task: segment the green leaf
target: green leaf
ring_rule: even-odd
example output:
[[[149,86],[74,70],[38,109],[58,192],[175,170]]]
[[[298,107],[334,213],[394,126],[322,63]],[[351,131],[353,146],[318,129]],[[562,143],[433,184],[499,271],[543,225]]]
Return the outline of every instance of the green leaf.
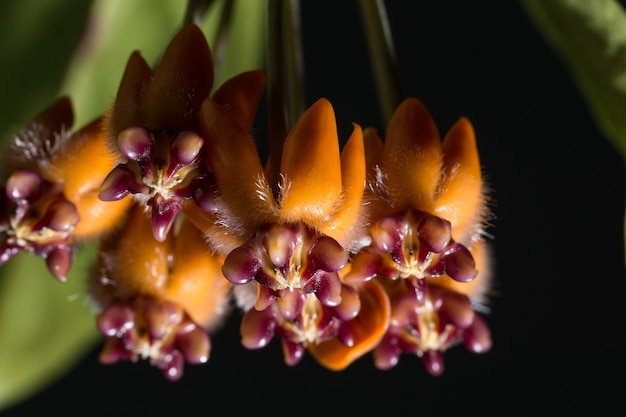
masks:
[[[561,58],[568,69],[574,81],[585,98],[591,114],[600,130],[626,160],[626,12],[617,0],[522,0],[522,4],[527,12],[547,41]],[[626,242],[626,212],[623,223],[624,238]]]
[[[3,94],[0,98],[0,140],[3,144],[22,126],[37,113],[49,105],[56,96],[74,51],[80,40],[92,1],[61,0],[50,2],[42,2],[38,0],[0,1],[0,51],[2,58],[0,69],[0,90]]]
[[[608,138],[618,151],[626,157],[626,14],[620,3],[615,0],[522,0],[525,9],[545,38],[564,62],[585,98],[591,112],[603,134]]]
[[[39,390],[67,371],[69,367],[84,357],[88,349],[93,347],[97,335],[93,313],[87,303],[84,277],[89,273],[95,252],[92,248],[87,248],[74,262],[66,283],[57,282],[47,270],[44,260],[27,253],[20,254],[3,267],[0,282],[0,373],[0,409],[10,406]]]

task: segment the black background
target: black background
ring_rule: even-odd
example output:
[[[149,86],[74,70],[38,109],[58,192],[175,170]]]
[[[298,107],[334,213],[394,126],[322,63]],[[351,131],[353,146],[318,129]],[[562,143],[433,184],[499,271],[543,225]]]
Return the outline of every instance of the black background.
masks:
[[[285,365],[277,342],[256,352],[240,346],[237,314],[212,338],[213,348],[208,364],[185,367],[183,379],[169,383],[148,363],[104,365],[98,363],[99,345],[56,383],[25,402],[5,411],[6,416],[34,416],[40,411],[97,415],[136,412],[147,415],[178,410],[177,415],[223,415],[248,411],[281,415],[370,412],[392,415],[451,415],[457,412],[492,415],[513,411],[544,415],[565,415],[589,405],[598,414],[623,402],[626,361],[626,331],[624,305],[626,285],[622,220],[624,213],[624,160],[600,133],[566,68],[538,33],[517,1],[388,1],[388,16],[392,26],[404,95],[422,99],[443,134],[461,116],[468,116],[474,125],[486,178],[493,190],[495,275],[496,296],[491,301],[492,312],[487,318],[495,345],[487,354],[474,355],[457,346],[445,353],[445,373],[437,378],[427,374],[418,358],[404,355],[395,369],[377,371],[368,355],[341,372],[326,371],[309,357],[293,368]],[[382,128],[356,1],[311,0],[302,2],[308,104],[323,96],[329,98],[335,107],[341,138],[347,138],[353,122]],[[260,132],[265,129],[262,119],[257,125]]]

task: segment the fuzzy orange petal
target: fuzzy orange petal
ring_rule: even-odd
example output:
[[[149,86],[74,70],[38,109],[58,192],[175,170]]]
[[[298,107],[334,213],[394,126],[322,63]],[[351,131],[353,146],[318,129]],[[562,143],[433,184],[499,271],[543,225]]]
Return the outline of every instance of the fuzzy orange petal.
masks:
[[[75,204],[81,219],[72,233],[74,239],[90,238],[113,230],[125,215],[131,203],[131,199],[123,199],[118,201],[106,202],[99,199],[98,194],[103,180],[116,165],[116,160],[108,148],[105,135],[101,125],[102,119],[97,119],[88,124],[65,140],[61,148],[53,155],[51,163],[47,165],[41,175],[48,180],[61,184],[64,194],[68,200]]]
[[[363,208],[363,197],[365,186],[366,171],[365,160],[365,151],[363,139],[363,129],[355,123],[353,131],[343,149],[340,156],[341,164],[342,185],[344,192],[341,205],[336,208],[336,212],[331,221],[320,227],[320,231],[332,237],[345,247],[352,241],[358,239],[362,230],[360,226]]]
[[[361,299],[361,308],[358,315],[349,322],[354,338],[354,346],[348,347],[335,338],[317,345],[310,345],[309,350],[313,357],[322,365],[330,370],[339,371],[344,369],[356,360],[372,350],[377,345],[388,329],[390,314],[390,305],[389,300],[382,286],[377,282],[373,280],[365,283],[359,291]]]
[[[123,300],[142,294],[161,297],[168,281],[170,264],[169,259],[171,252],[171,241],[160,242],[154,239],[150,217],[145,213],[143,207],[138,205],[133,205],[130,210],[129,218],[118,235],[111,238],[101,247],[100,256],[109,268],[106,278],[114,284],[108,284],[114,287],[114,298]]]
[[[408,98],[403,101],[395,111],[390,121],[385,138],[384,152],[381,167],[387,178],[386,183],[388,187],[390,199],[398,210],[410,207],[429,212],[433,212],[436,189],[441,178],[441,167],[442,155],[440,138],[438,130],[430,114],[421,102],[414,98]]]
[[[271,191],[267,183],[263,168],[258,155],[255,143],[247,132],[218,104],[211,99],[206,99],[202,107],[201,116],[201,127],[203,136],[207,138],[205,143],[206,151],[206,160],[209,168],[213,173],[223,199],[229,206],[236,217],[251,226],[263,221],[272,213],[275,207],[275,202]]]
[[[193,24],[187,24],[176,34],[169,44],[160,63],[154,73],[154,77],[147,90],[142,105],[142,110],[145,116],[145,127],[152,130],[170,129],[175,131],[196,130],[197,124],[197,113],[204,99],[208,97],[213,85],[214,77],[211,51],[203,33],[199,27]]]
[[[280,198],[279,205],[283,220],[290,222],[303,221],[311,226],[315,227],[328,220],[330,215],[334,212],[338,200],[341,196],[342,188],[340,153],[335,114],[331,103],[323,97],[306,110],[298,120],[286,138],[284,146],[281,164],[281,172],[286,178],[287,186]]]
[[[106,116],[106,125],[113,141],[112,146],[113,150],[117,148],[117,136],[119,132],[129,127],[134,126],[143,125],[143,121],[140,109],[141,99],[146,87],[152,79],[152,70],[148,64],[139,52],[135,51],[131,55],[128,61],[112,107]]]
[[[266,78],[265,73],[261,70],[253,70],[241,73],[231,78],[222,84],[212,97],[215,101],[223,106],[227,111],[230,116],[234,119],[247,131],[251,129],[256,116],[257,110],[265,88]]]
[[[437,202],[436,214],[450,221],[452,225],[452,229],[456,239],[461,239],[466,232],[471,232],[472,227],[481,219],[484,203],[481,170],[474,129],[467,118],[461,118],[449,131],[443,143],[444,159],[444,179],[441,185],[439,198]]]
[[[214,255],[210,254],[201,232],[189,221],[183,220],[179,229],[175,233],[173,265],[169,283],[165,294],[166,298],[182,306],[194,321],[211,330],[221,323],[228,311],[227,307],[230,283],[223,275],[221,271],[223,256]]]

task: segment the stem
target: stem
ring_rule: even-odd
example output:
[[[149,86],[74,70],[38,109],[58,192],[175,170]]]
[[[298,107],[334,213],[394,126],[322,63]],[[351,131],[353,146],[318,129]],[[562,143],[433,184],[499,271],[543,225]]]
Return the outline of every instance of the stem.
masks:
[[[268,24],[267,83],[269,152],[268,163],[270,168],[269,179],[275,198],[279,195],[279,185],[281,184],[280,167],[282,156],[283,143],[286,137],[288,123],[287,119],[284,84],[284,70],[281,59],[283,55],[282,32],[283,28],[281,24],[282,18],[282,0],[269,0]]]
[[[387,126],[392,115],[402,98],[401,88],[398,74],[394,47],[389,24],[383,0],[358,0],[365,33],[378,96],[379,104],[384,126]]]
[[[199,26],[207,10],[213,2],[213,0],[187,0],[187,6],[185,11],[184,20],[183,19],[184,24],[193,23]]]
[[[303,63],[299,17],[299,0],[269,0],[268,27],[268,50],[267,57],[268,87],[267,91],[268,111],[269,154],[270,182],[275,197],[278,197],[282,180],[280,170],[283,146],[289,130],[304,110]]]
[[[216,33],[215,41],[211,48],[213,56],[215,78],[217,79],[222,69],[225,54],[226,54],[227,47],[230,36],[231,20],[233,13],[234,4],[236,0],[226,0],[220,15],[218,27]]]
[[[284,36],[286,65],[288,89],[287,93],[288,119],[289,124],[288,127],[291,128],[299,117],[304,111],[305,106],[304,89],[304,65],[300,19],[300,5],[299,0],[285,0],[283,3],[283,32]]]

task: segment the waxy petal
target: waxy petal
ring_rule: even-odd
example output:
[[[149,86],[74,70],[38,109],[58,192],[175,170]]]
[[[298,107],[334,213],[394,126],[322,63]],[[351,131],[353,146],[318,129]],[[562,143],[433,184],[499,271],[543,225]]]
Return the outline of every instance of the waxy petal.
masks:
[[[178,214],[181,210],[181,205],[177,200],[169,199],[163,199],[160,195],[156,195],[152,200],[151,217],[152,228],[154,237],[157,241],[162,242],[165,240]]]
[[[40,175],[33,171],[15,171],[8,179],[6,183],[6,195],[11,201],[18,202],[33,202],[38,199],[42,193],[43,181]]]
[[[240,332],[242,337],[241,342],[244,347],[248,349],[257,349],[262,348],[269,344],[275,334],[276,322],[275,314],[269,308],[262,311],[252,309],[245,313],[240,324]]]
[[[134,360],[136,355],[132,352],[126,349],[125,343],[122,339],[114,338],[108,338],[105,342],[102,350],[100,353],[98,358],[100,362],[105,365],[108,365],[116,363],[120,361],[130,360]]]
[[[471,253],[464,245],[456,244],[452,250],[450,251],[445,259],[445,269],[447,274],[455,280],[466,283],[474,279],[478,274],[475,262]]]
[[[457,281],[448,275],[444,275],[434,278],[427,278],[428,282],[433,282],[436,286],[444,287],[455,292],[467,295],[473,301],[479,303],[485,303],[491,280],[491,265],[492,261],[489,248],[485,241],[479,241],[472,244],[470,252],[475,262],[475,270],[479,272],[474,279],[468,282]]]
[[[428,373],[433,376],[439,376],[443,373],[444,369],[443,353],[440,351],[426,351],[422,357],[422,361]]]
[[[335,210],[342,194],[342,185],[340,155],[336,121],[333,107],[328,100],[321,98],[302,114],[286,138],[283,150],[281,166],[281,173],[285,176],[286,184],[282,192],[279,202],[280,213],[284,221],[293,222],[301,221],[313,227],[317,227],[325,222]]]
[[[352,319],[357,315],[360,310],[361,306],[361,301],[359,295],[358,290],[354,288],[347,285],[343,285],[341,293],[341,302],[334,308],[334,312],[341,320],[348,321]]]
[[[73,230],[80,219],[79,215],[74,204],[66,200],[54,200],[48,207],[46,211],[38,222],[32,226],[31,231],[40,231],[46,228],[59,232],[65,232],[69,234]]]
[[[255,278],[259,270],[263,267],[263,263],[254,250],[247,246],[241,246],[229,252],[225,259],[222,271],[225,277],[234,284],[239,285],[248,283]]]
[[[200,155],[204,142],[200,136],[194,132],[185,131],[178,134],[170,143],[170,157],[171,159],[166,176],[169,177],[182,166],[192,164]]]
[[[67,279],[67,275],[70,269],[72,262],[73,253],[71,245],[67,244],[59,244],[48,253],[46,257],[46,264],[51,274],[59,281],[64,283]]]
[[[490,350],[492,345],[492,342],[490,330],[486,322],[479,314],[475,314],[473,324],[463,331],[463,344],[468,350],[474,353],[484,353]]]
[[[194,326],[192,330],[179,334],[177,340],[178,346],[182,353],[186,362],[193,364],[199,364],[206,363],[209,358],[211,347],[211,342],[207,333],[200,328]]]
[[[101,201],[114,201],[122,199],[130,194],[143,194],[149,192],[149,187],[144,184],[139,177],[137,172],[133,170],[126,164],[121,164],[114,168],[103,181],[98,196]]]
[[[282,339],[281,343],[285,364],[289,366],[294,366],[298,364],[303,358],[306,351],[306,347],[301,343],[295,343],[288,340]]]
[[[304,293],[314,292],[322,305],[329,306],[337,306],[341,301],[341,288],[342,290],[341,282],[336,272],[321,272],[313,279],[309,280],[303,288]]]
[[[141,127],[134,126],[125,129],[120,132],[117,137],[117,144],[122,154],[128,159],[136,161],[141,161],[149,159],[155,146],[155,139],[153,134],[149,131]]]
[[[103,336],[110,337],[120,336],[134,326],[134,313],[128,306],[120,304],[114,304],[107,307],[102,313],[98,315],[96,321],[98,329]]]

